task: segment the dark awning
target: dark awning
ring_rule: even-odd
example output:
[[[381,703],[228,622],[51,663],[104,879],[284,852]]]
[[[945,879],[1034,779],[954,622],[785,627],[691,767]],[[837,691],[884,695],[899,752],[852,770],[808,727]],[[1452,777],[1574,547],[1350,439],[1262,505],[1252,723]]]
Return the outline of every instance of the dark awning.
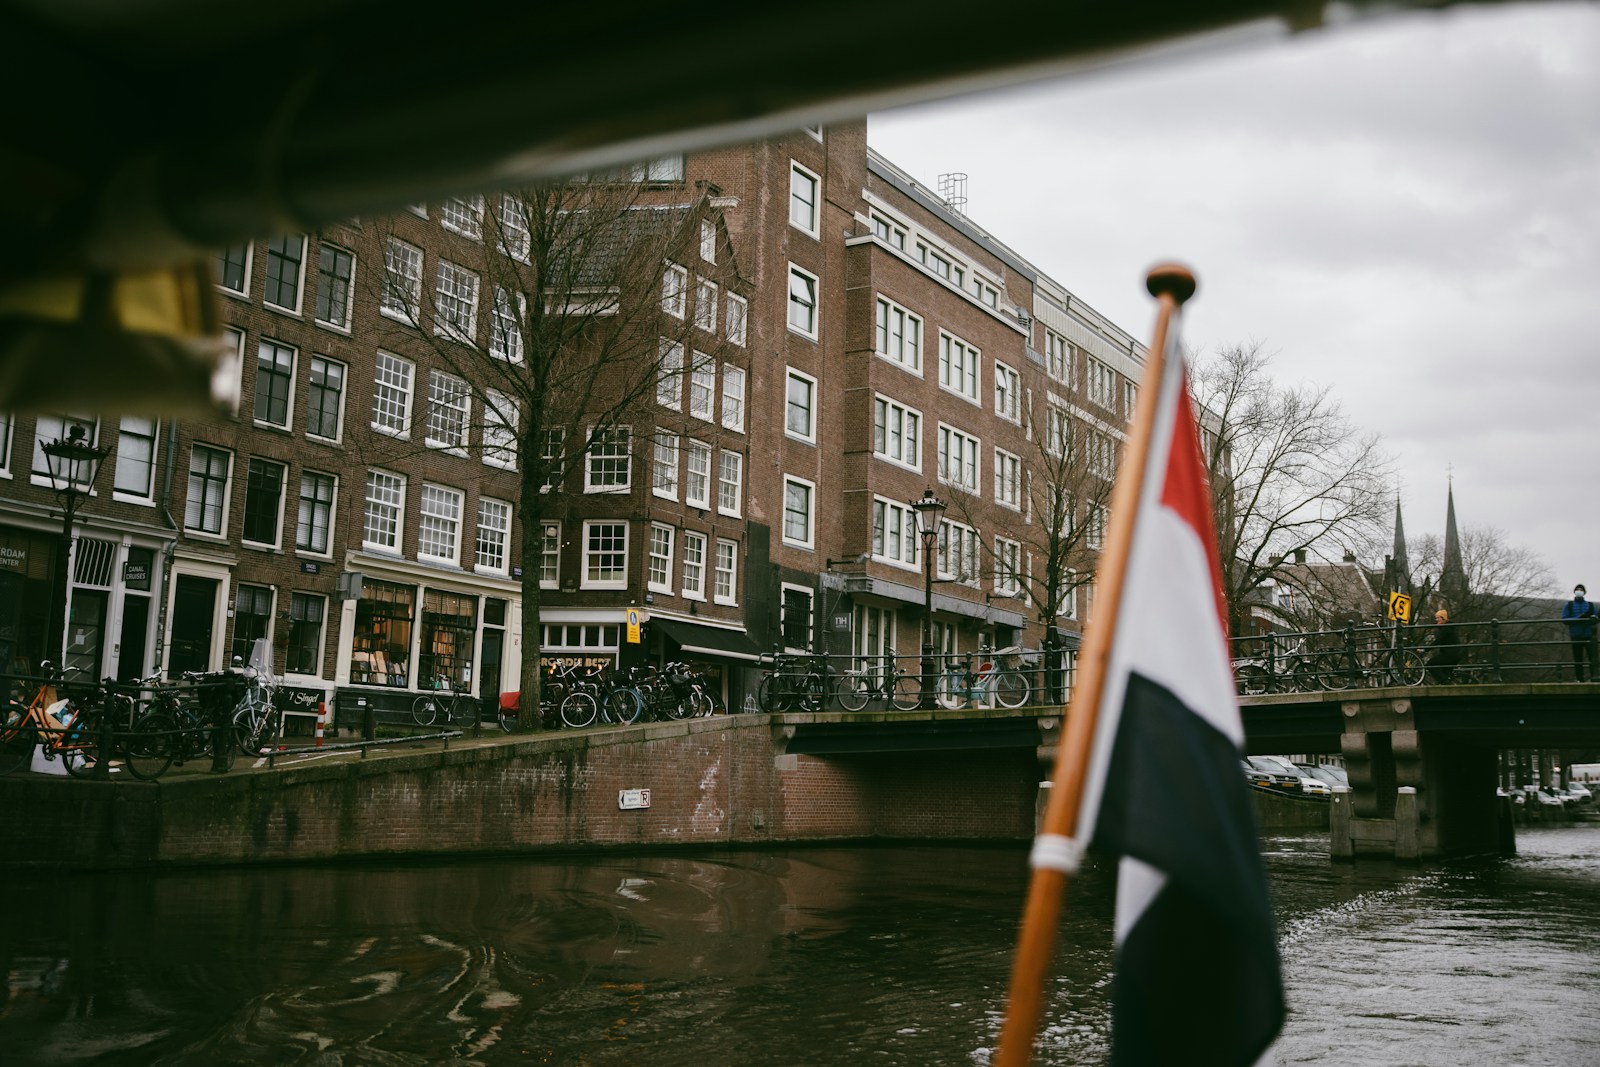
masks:
[[[716,627],[674,620],[654,619],[650,624],[679,645],[682,652],[754,661],[760,658],[760,650],[743,630]]]

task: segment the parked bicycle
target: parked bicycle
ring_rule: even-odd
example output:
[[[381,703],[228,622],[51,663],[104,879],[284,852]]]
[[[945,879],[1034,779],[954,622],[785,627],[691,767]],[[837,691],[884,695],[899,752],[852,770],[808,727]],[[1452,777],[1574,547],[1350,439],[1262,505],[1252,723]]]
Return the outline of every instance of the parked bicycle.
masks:
[[[1417,686],[1423,684],[1427,675],[1426,658],[1416,649],[1403,645],[1400,626],[1386,623],[1380,618],[1378,625],[1363,629],[1357,636],[1358,644],[1353,650],[1349,648],[1327,650],[1318,657],[1318,675],[1324,687],[1330,690],[1340,690],[1357,683],[1375,687],[1390,686]]]
[[[441,717],[448,723],[466,727],[478,725],[479,703],[468,692],[454,688],[447,677],[441,676],[434,682],[434,690],[423,694],[417,698],[412,707],[413,718],[417,725],[425,727],[434,725]]]
[[[272,669],[271,649],[265,638],[259,638],[254,643],[249,663],[243,672],[247,687],[232,716],[232,725],[239,749],[246,755],[257,755],[264,749],[268,740],[282,733],[282,714],[277,705],[278,683]]]
[[[839,675],[834,687],[834,695],[843,711],[861,711],[875,698],[900,710],[913,710],[921,704],[922,689],[920,676],[901,671],[894,649],[890,648],[886,656]]]
[[[136,683],[138,693],[149,693],[142,701],[123,745],[123,761],[130,774],[142,780],[156,780],[174,763],[181,765],[189,760],[214,757],[217,732],[190,690],[162,682],[159,674]],[[185,672],[183,680],[192,684],[202,682],[203,675]],[[223,748],[230,751],[234,741],[232,733],[224,733]]]
[[[1243,695],[1254,695],[1269,692],[1308,692],[1323,689],[1323,673],[1325,669],[1322,657],[1309,648],[1304,636],[1299,636],[1283,649],[1272,647],[1270,655],[1238,659],[1233,662],[1233,672],[1238,692]],[[1270,642],[1277,640],[1276,635],[1266,635],[1263,639]]]
[[[953,709],[972,703],[1010,708],[1020,707],[1027,703],[1032,689],[1020,665],[1022,649],[1014,646],[998,650],[990,657],[988,648],[980,648],[978,652],[981,661],[974,670],[972,653],[966,653],[960,662],[952,665],[939,679],[935,697],[942,706]]]
[[[831,689],[825,657],[813,653],[794,654],[774,652],[771,658],[772,668],[763,678],[758,688],[758,702],[763,709],[775,712],[799,711],[812,712],[820,710],[827,701]]]
[[[0,775],[14,771],[30,758],[36,745],[47,761],[60,759],[70,775],[84,777],[93,771],[99,737],[98,717],[91,703],[60,695],[59,687],[77,668],[61,669],[48,662],[41,665],[45,672],[26,703],[14,698],[8,701],[0,728]]]

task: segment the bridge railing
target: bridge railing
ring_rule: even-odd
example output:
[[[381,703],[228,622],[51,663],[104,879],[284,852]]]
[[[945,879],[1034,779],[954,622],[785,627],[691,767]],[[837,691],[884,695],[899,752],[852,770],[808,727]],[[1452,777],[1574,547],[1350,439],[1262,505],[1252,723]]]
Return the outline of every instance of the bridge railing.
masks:
[[[1490,684],[1516,682],[1597,681],[1594,669],[1597,647],[1595,638],[1574,639],[1567,624],[1559,620],[1491,620],[1453,624],[1453,633],[1430,625],[1410,626],[1384,622],[1319,631],[1269,633],[1234,638],[1231,643],[1235,681],[1242,695],[1401,686]]]
[[[921,707],[950,708],[1002,708],[1064,703],[1072,681],[1072,667],[1066,652],[1058,650],[1055,665],[1050,664],[1044,650],[1012,647],[997,650],[982,648],[953,653],[935,653],[930,664],[931,674],[924,678],[922,653],[845,654],[774,652],[762,657],[762,672],[745,707],[766,712],[839,710],[910,710]]]

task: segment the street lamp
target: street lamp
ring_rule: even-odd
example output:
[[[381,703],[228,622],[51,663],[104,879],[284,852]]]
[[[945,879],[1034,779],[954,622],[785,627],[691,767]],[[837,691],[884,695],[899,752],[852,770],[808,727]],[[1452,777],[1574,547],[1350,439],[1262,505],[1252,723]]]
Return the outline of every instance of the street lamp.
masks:
[[[933,629],[932,606],[933,574],[935,562],[935,545],[946,504],[935,496],[930,487],[920,499],[909,502],[916,515],[923,556],[925,587],[925,615],[921,670],[921,709],[928,710],[934,708],[934,686],[936,675],[934,660],[935,647]]]
[[[73,520],[80,500],[90,494],[101,464],[111,450],[89,444],[84,425],[74,423],[67,427],[67,437],[40,443],[40,449],[44,452],[53,488],[64,510],[60,550],[56,559],[58,597],[53,601],[50,631],[54,636],[58,665],[63,666],[67,640],[69,580],[69,558],[71,550]]]

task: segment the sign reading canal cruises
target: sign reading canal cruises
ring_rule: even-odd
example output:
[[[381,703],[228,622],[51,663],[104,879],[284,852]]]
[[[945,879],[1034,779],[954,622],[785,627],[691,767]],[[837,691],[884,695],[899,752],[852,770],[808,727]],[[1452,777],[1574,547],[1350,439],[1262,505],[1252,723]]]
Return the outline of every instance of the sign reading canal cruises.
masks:
[[[1410,618],[1412,603],[1410,596],[1399,593],[1390,593],[1388,607],[1388,619],[1408,623]]]
[[[647,787],[642,789],[625,789],[619,791],[618,805],[620,810],[631,810],[648,809],[650,805],[650,791]]]

